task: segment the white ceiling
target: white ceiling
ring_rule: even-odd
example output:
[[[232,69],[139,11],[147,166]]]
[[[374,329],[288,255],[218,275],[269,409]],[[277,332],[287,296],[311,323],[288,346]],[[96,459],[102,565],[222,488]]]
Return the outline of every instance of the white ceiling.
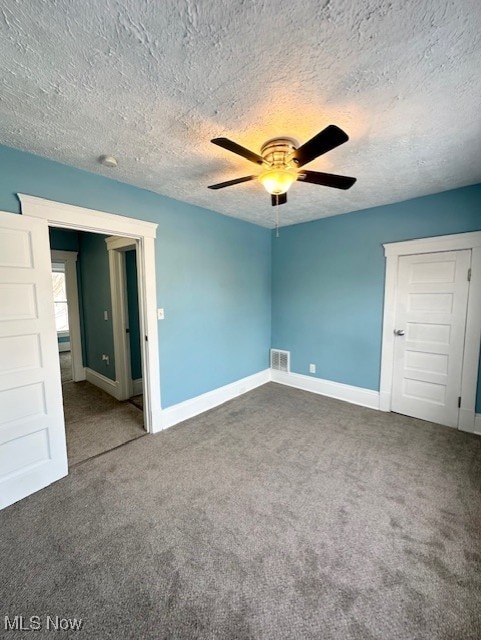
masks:
[[[0,143],[21,149],[226,214],[267,226],[274,224],[274,209],[260,183],[252,182],[217,191],[208,190],[206,185],[257,172],[257,166],[208,142],[212,137],[226,136],[258,152],[265,139],[286,134],[303,142],[332,122],[347,131],[351,141],[311,163],[307,168],[358,177],[356,185],[348,192],[297,182],[289,192],[289,203],[279,208],[282,225],[324,217],[481,182],[481,3],[477,0],[170,0],[161,3],[144,0],[3,0],[0,15]],[[119,160],[118,169],[106,169],[95,160],[102,153],[113,153]]]

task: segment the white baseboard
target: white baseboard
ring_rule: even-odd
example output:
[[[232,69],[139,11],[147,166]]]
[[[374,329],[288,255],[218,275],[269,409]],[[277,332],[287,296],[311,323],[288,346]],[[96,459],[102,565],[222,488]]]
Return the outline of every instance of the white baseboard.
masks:
[[[165,429],[209,410],[270,381],[344,401],[353,404],[377,410],[380,410],[380,392],[295,373],[288,373],[267,369],[258,373],[162,410],[162,427],[153,431],[155,432]],[[476,414],[474,432],[481,435],[481,414]],[[116,384],[106,379],[112,385]],[[103,378],[100,374],[94,374]]]
[[[101,374],[87,367],[85,369],[85,379],[90,383],[100,388],[114,397],[119,400],[119,386],[117,382],[112,380]]]
[[[468,410],[462,407],[459,412],[458,429],[470,433],[474,433],[476,426],[476,415],[473,410]]]
[[[476,414],[475,416],[474,433],[480,435],[481,435],[481,414]]]
[[[71,349],[71,347],[70,342],[59,342],[58,345],[59,353],[60,353],[72,350]]]
[[[162,429],[165,429],[209,410],[270,381],[270,370],[267,369],[214,390],[162,410]]]
[[[386,393],[381,390],[379,393],[379,409],[380,411],[389,412],[391,411],[391,393]]]
[[[379,410],[380,400],[380,392],[367,389],[344,384],[296,373],[288,373],[275,370],[271,370],[271,380],[275,382],[314,393],[345,401],[354,404],[374,409]]]
[[[77,368],[76,367],[73,373],[73,380],[74,382],[78,382],[86,380],[86,368],[82,366],[81,366]]]
[[[141,395],[143,392],[143,380],[144,379],[141,378],[137,379],[133,379],[132,382],[132,391],[134,396],[137,395]]]

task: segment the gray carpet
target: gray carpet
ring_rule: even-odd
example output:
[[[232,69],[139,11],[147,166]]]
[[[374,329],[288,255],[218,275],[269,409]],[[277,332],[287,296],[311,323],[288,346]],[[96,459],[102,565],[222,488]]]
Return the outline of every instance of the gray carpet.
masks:
[[[143,425],[143,412],[129,402],[120,402],[102,390],[88,382],[84,381],[76,383],[72,382],[62,385],[68,457],[69,466],[73,465],[112,449],[136,438],[146,435]]]
[[[90,639],[263,640],[472,640],[481,638],[481,438],[394,414],[384,414],[270,383],[209,412],[154,436],[147,436],[76,467],[68,477],[0,513],[1,582],[0,621],[5,615],[82,617],[84,630],[61,636]],[[7,632],[5,638],[49,636],[45,629],[35,634]]]

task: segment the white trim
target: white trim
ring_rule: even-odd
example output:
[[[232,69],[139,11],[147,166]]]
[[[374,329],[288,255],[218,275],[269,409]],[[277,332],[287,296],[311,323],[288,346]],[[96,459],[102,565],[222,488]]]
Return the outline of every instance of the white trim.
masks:
[[[471,249],[471,278],[469,291],[461,389],[462,405],[459,413],[458,428],[470,432],[474,431],[476,391],[478,376],[481,328],[481,231],[420,239],[402,242],[383,244],[386,258],[386,268],[382,344],[380,392],[380,403],[379,408],[383,411],[391,411],[391,396],[393,376],[395,309],[399,256],[438,252]]]
[[[481,231],[422,238],[406,241],[383,244],[385,256],[387,257],[405,255],[411,255],[423,253],[429,253],[468,249],[476,247],[481,247]]]
[[[144,394],[144,413],[145,429],[149,432],[159,431],[162,427],[157,312],[156,268],[155,261],[155,240],[157,224],[113,214],[61,203],[23,194],[17,194],[21,203],[22,214],[46,220],[52,226],[87,231],[109,235],[118,235],[131,237],[138,240],[138,253],[139,301],[142,306],[142,313],[140,313],[141,333],[146,339],[141,341],[142,348],[143,377],[145,381]]]
[[[481,435],[481,414],[476,414],[475,416],[474,433],[478,435]]]
[[[135,238],[140,236],[154,238],[156,237],[157,224],[115,214],[49,200],[29,195],[18,193],[18,197],[21,203],[22,214],[40,218],[47,220],[51,226],[101,233],[105,233],[106,216],[108,216],[108,229],[107,234],[127,236]]]
[[[479,371],[479,360],[481,343],[481,242],[479,246],[473,247],[471,258],[471,278],[470,282],[466,322],[465,345],[463,359],[463,368],[461,386],[461,394],[462,400],[459,421],[459,429],[470,432],[475,429],[475,416],[476,394]]]
[[[211,391],[164,409],[162,413],[163,419],[163,428],[165,429],[205,412],[234,398],[265,384],[270,381],[270,370],[267,369]]]
[[[155,255],[155,239],[150,237],[139,238],[137,258],[139,306],[142,303],[143,311],[140,316],[141,356],[142,360],[144,420],[147,430],[153,433],[162,428],[160,369],[158,334],[157,301]],[[148,419],[147,412],[151,412]]]
[[[99,373],[87,367],[85,368],[86,380],[90,383],[106,392],[118,400],[120,400],[119,393],[119,387],[117,381],[114,381]]]
[[[58,349],[59,353],[72,351],[71,350],[71,345],[70,341],[68,342],[58,342]]]
[[[131,238],[123,237],[110,236],[105,239],[107,246],[107,251],[116,250],[127,251],[132,249],[136,249],[136,244],[135,240]]]
[[[331,381],[301,374],[284,372],[275,370],[271,370],[271,380],[277,383],[329,397],[341,400],[353,404],[379,410],[379,392],[372,390]]]
[[[85,380],[85,370],[83,363],[81,336],[79,302],[77,272],[77,265],[78,253],[74,251],[50,250],[52,262],[60,262],[64,264],[65,268],[65,274],[69,328],[70,339],[69,348],[71,352],[72,368],[72,378],[74,382]]]
[[[143,382],[142,378],[138,378],[140,379],[136,379],[132,380],[132,395],[135,395],[134,396],[143,394]]]

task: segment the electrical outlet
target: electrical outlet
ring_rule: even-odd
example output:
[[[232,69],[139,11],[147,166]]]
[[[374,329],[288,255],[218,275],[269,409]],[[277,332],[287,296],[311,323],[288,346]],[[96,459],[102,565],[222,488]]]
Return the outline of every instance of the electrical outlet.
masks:
[[[309,373],[316,373],[316,365],[311,363],[310,365],[309,363]]]
[[[106,354],[102,354],[102,361],[106,363],[106,365],[109,365],[109,356]]]
[[[104,310],[104,320],[107,321],[108,319],[108,311],[106,310]]]

